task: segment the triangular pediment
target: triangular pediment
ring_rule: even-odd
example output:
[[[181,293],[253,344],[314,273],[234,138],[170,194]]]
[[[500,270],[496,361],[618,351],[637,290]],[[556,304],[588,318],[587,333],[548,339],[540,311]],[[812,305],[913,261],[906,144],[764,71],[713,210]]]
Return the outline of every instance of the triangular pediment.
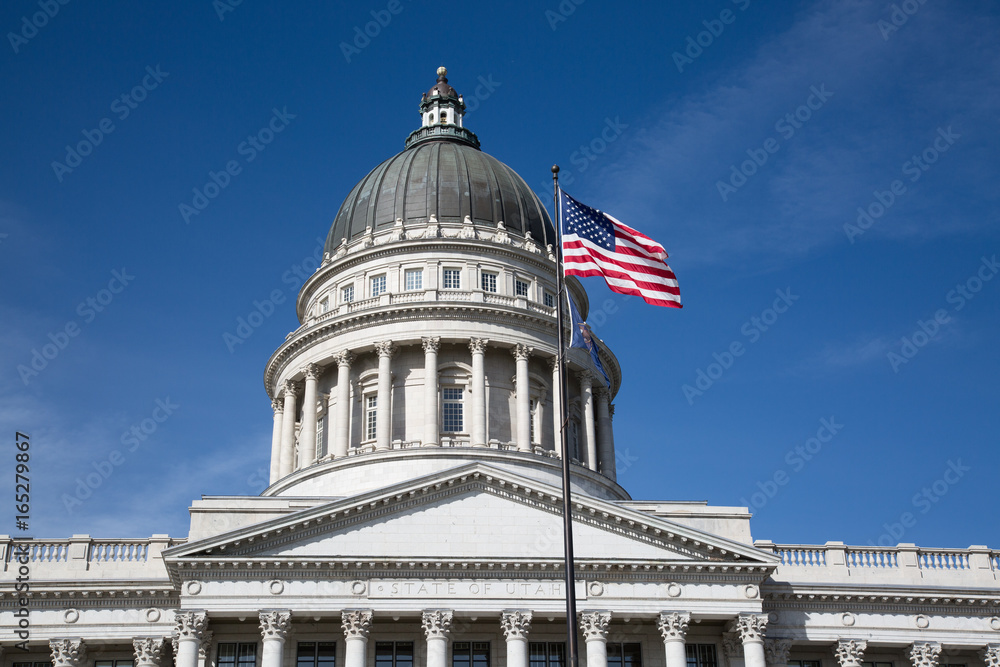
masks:
[[[477,462],[382,489],[310,508],[276,519],[174,548],[164,553],[167,562],[238,559],[242,561],[415,561],[528,563],[550,563],[556,567],[563,557],[562,490]],[[773,567],[776,558],[753,547],[605,501],[581,495],[573,497],[575,553],[578,563],[637,563],[718,568],[757,566]]]

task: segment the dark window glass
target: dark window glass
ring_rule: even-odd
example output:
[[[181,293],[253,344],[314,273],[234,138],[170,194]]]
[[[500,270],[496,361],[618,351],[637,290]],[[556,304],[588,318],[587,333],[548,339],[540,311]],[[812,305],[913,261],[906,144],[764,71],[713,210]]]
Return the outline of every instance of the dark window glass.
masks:
[[[335,658],[336,642],[298,642],[297,649],[296,667],[335,667]]]
[[[534,642],[529,644],[529,667],[565,667],[566,663],[566,650],[565,643],[555,642]]]
[[[717,667],[716,646],[713,644],[686,644],[687,663],[688,667]]]
[[[255,667],[256,663],[256,643],[220,643],[218,646],[217,667]]]
[[[638,643],[607,643],[608,663],[608,667],[642,667],[641,654],[641,645]]]
[[[490,667],[490,642],[453,642],[453,667]]]
[[[376,642],[375,653],[375,667],[413,667],[413,642]]]

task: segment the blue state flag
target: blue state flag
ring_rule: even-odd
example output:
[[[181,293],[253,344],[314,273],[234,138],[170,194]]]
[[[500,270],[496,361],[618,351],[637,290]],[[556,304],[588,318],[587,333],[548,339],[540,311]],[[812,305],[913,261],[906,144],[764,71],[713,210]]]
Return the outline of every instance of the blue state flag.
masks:
[[[571,317],[571,336],[570,347],[584,348],[589,351],[594,364],[601,373],[605,379],[608,387],[611,385],[610,380],[601,363],[599,358],[598,347],[590,327],[581,317],[567,289],[566,295],[568,299]]]

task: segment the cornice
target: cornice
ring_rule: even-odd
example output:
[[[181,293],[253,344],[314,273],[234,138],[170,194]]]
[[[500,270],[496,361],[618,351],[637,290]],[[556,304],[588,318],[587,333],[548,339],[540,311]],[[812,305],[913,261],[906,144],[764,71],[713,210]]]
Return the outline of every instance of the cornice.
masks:
[[[919,612],[942,615],[980,614],[993,615],[1000,613],[1000,590],[984,588],[948,589],[927,587],[889,586],[881,587],[840,585],[806,586],[799,588],[784,587],[780,588],[765,583],[762,587],[762,597],[765,611],[776,611],[790,609],[822,612],[863,611],[882,613],[902,613],[911,614]]]
[[[101,581],[92,583],[84,583],[74,580],[33,581],[30,598],[32,608],[65,608],[68,603],[81,608],[95,608],[106,607],[113,603],[116,608],[172,607],[179,605],[179,592],[170,580],[165,579],[153,583]],[[19,594],[14,591],[13,585],[0,587],[0,609],[16,607]]]

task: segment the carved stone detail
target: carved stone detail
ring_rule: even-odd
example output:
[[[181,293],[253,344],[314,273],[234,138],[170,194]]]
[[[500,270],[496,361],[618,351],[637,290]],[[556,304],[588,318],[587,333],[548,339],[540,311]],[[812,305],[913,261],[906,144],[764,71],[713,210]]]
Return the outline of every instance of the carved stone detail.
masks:
[[[939,659],[942,648],[940,643],[932,642],[912,643],[907,653],[913,667],[937,667],[939,663]]]
[[[334,354],[333,359],[340,367],[350,367],[355,358],[354,354],[347,350]]]
[[[835,647],[834,652],[841,667],[860,667],[863,661],[863,656],[867,646],[866,640],[840,639]]]
[[[291,380],[286,380],[283,386],[285,395],[297,396],[297,388],[295,382]]]
[[[744,654],[743,649],[743,645],[738,632],[724,632],[722,635],[723,650],[727,658],[734,658],[738,659],[743,658]]]
[[[679,641],[684,642],[690,621],[690,613],[662,612],[658,616],[657,626],[664,642]]]
[[[49,645],[51,650],[51,659],[54,667],[83,667],[86,660],[86,647],[82,639],[54,639],[49,641]]]
[[[514,356],[516,360],[529,359],[533,351],[532,347],[522,344],[517,344],[511,351]]]
[[[423,337],[421,338],[423,350],[425,353],[432,352],[437,353],[440,348],[440,337]]]
[[[147,637],[145,638],[134,638],[133,643],[135,660],[135,664],[139,666],[146,665],[153,665],[157,666],[161,665],[165,656],[166,638],[162,637]]]
[[[207,658],[212,642],[213,632],[207,629],[203,634],[201,642],[200,641],[198,651],[199,659],[203,660]]]
[[[287,611],[270,610],[259,612],[260,628],[263,639],[276,639],[285,640],[288,636],[291,630],[291,613]]]
[[[489,342],[488,339],[478,338],[474,338],[469,341],[469,347],[470,351],[474,354],[479,353],[485,353],[487,346]]]
[[[347,639],[360,638],[366,640],[369,634],[372,622],[372,610],[346,610],[342,612],[342,628]]]
[[[583,612],[580,617],[581,624],[580,625],[586,641],[592,641],[597,640],[606,641],[608,630],[608,626],[611,619],[611,613],[606,611],[600,612],[596,611],[594,612]]]
[[[501,615],[501,624],[506,640],[517,639],[526,639],[531,626],[532,614],[530,611],[513,610],[503,611]]]
[[[987,667],[1000,667],[1000,644],[988,644],[979,654],[986,666]]]
[[[304,369],[305,377],[308,379],[318,379],[322,371],[322,367],[315,363],[311,363],[306,365]]]
[[[378,341],[374,343],[374,345],[376,352],[379,357],[390,357],[395,353],[396,349],[392,342],[393,341]]]
[[[276,398],[271,401],[273,411],[277,414],[283,413],[284,407],[283,402]]]
[[[788,664],[788,657],[792,644],[792,640],[783,638],[770,638],[764,640],[764,649],[766,662],[768,666],[782,666]]]
[[[451,630],[453,619],[453,612],[450,610],[427,610],[422,613],[422,626],[427,640],[436,639],[446,639]]]
[[[206,630],[207,630],[208,621],[207,612],[180,612],[175,615],[176,625],[175,632],[179,639],[193,639],[201,641]]]
[[[761,643],[765,636],[768,620],[767,615],[762,614],[742,613],[730,623],[729,630],[738,633],[740,639],[744,644],[752,642]]]

